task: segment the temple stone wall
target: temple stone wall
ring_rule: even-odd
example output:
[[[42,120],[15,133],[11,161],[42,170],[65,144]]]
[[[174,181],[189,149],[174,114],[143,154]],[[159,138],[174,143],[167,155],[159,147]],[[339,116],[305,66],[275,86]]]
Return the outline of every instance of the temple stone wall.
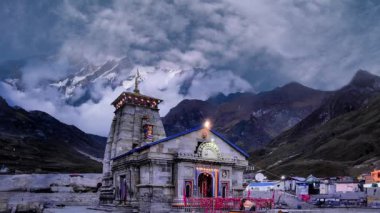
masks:
[[[134,129],[135,109],[135,107],[128,106],[121,109],[120,108],[116,115],[119,123],[119,124],[115,133],[116,136],[116,140],[114,142],[113,147],[114,145],[116,151],[114,153],[115,155],[111,157],[115,157],[132,149],[132,143],[134,143],[135,142],[134,137],[135,133]]]
[[[172,209],[171,206],[172,201],[173,193],[172,187],[147,186],[143,186],[139,187],[139,195],[140,193],[139,202],[139,211],[143,213],[154,212],[161,213],[171,212]]]
[[[110,171],[110,167],[109,163],[111,159],[118,156],[131,150],[133,146],[140,146],[144,145],[144,142],[149,142],[149,141],[144,140],[142,128],[143,122],[144,117],[148,118],[146,122],[153,125],[153,136],[150,142],[154,141],[164,138],[166,136],[162,122],[160,118],[158,110],[131,105],[126,105],[115,112],[114,121],[113,121],[108,139],[107,144],[104,160],[104,171]]]
[[[171,185],[173,184],[172,173],[172,162],[162,161],[160,162],[155,162],[155,164],[153,164],[153,184],[156,185]]]
[[[121,182],[121,176],[124,176],[127,183],[127,190],[128,192],[126,198],[126,203],[123,204],[130,204],[137,201],[139,194],[138,187],[140,178],[140,170],[138,167],[130,166],[122,170],[118,170],[113,172],[113,184],[115,191],[115,204],[120,204],[121,198],[120,194]]]
[[[150,184],[150,166],[149,164],[145,164],[145,165],[140,166],[140,184]]]
[[[131,105],[126,105],[117,111],[115,116],[116,116],[117,123],[113,141],[112,146],[115,150],[112,157],[118,156],[131,150],[134,145],[138,146],[142,146],[145,141],[143,137],[143,121],[144,117],[148,118],[146,122],[153,125],[153,137],[150,142],[166,137],[163,125],[159,115],[158,110],[149,109]]]
[[[109,174],[111,170],[111,160],[112,144],[114,139],[115,131],[116,120],[117,120],[115,115],[114,117],[111,126],[108,138],[107,137],[107,141],[105,151],[103,162],[103,176],[109,176]]]
[[[243,178],[243,174],[244,170],[242,169],[234,169],[232,173],[233,177],[232,178],[232,186],[233,196],[236,197],[241,197],[244,189],[242,185]]]
[[[177,200],[181,201],[183,198],[183,194],[184,184],[185,180],[194,180],[195,177],[193,176],[195,175],[194,171],[195,167],[194,163],[188,162],[181,162],[177,164],[177,170],[176,174],[177,176],[175,184],[175,192],[176,200]]]

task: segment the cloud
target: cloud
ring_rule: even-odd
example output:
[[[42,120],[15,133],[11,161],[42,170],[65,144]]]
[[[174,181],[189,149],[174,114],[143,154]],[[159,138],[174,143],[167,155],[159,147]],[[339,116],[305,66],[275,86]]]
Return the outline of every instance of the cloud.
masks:
[[[260,79],[269,79],[277,83],[286,83],[278,80],[273,75],[280,76],[287,81],[297,81],[319,89],[336,89],[347,83],[353,74],[360,68],[369,69],[373,72],[380,74],[378,62],[372,59],[379,57],[380,51],[372,51],[371,45],[379,46],[379,42],[374,40],[379,38],[380,27],[374,24],[373,20],[379,17],[379,5],[369,1],[355,2],[349,1],[229,1],[236,13],[241,14],[240,28],[233,24],[228,32],[239,31],[241,44],[245,43],[245,47],[251,49],[251,53],[260,50],[266,50],[258,60],[268,62],[267,58],[278,65],[269,68],[269,73],[259,75]],[[253,67],[247,75],[258,71]],[[242,46],[238,51],[244,50]]]
[[[165,63],[171,63],[188,70],[191,66],[202,67],[211,67],[218,70],[230,70],[238,75],[248,79],[257,90],[269,89],[286,82],[296,80],[310,86],[322,89],[334,89],[342,86],[357,69],[364,68],[379,73],[377,58],[379,54],[375,47],[379,45],[379,37],[380,27],[373,21],[379,18],[379,4],[372,1],[334,1],[328,0],[296,1],[252,1],[248,0],[192,1],[126,1],[116,0],[105,3],[97,1],[81,2],[67,0],[52,4],[48,1],[43,1],[39,4],[31,4],[24,2],[2,2],[1,14],[4,21],[0,25],[6,29],[11,29],[2,35],[4,43],[1,49],[9,49],[8,55],[14,55],[13,52],[42,52],[58,51],[60,56],[75,58],[83,58],[95,64],[100,64],[104,61],[127,56],[137,64],[152,66]],[[34,17],[39,12],[38,20]]]
[[[114,108],[110,104],[113,100],[116,97],[123,91],[122,87],[115,89],[117,90],[105,89],[103,91],[103,97],[100,102],[94,103],[90,101],[80,106],[73,106],[65,104],[61,101],[52,99],[51,96],[44,96],[40,95],[36,96],[32,96],[33,92],[23,92],[16,90],[4,83],[0,83],[0,91],[5,98],[10,101],[10,104],[24,107],[28,110],[37,110],[46,112],[65,123],[74,125],[81,128],[83,131],[106,136],[108,133],[112,119]]]
[[[87,21],[83,33],[65,41],[62,45],[61,54],[85,58],[95,63],[127,55],[137,64],[153,66],[164,63],[176,64],[184,69],[195,67],[212,68],[212,70],[230,70],[237,75],[246,77],[257,90],[269,89],[289,81],[299,81],[304,84],[321,89],[335,89],[345,84],[358,68],[367,68],[379,73],[378,64],[375,59],[380,53],[371,47],[374,43],[379,45],[379,36],[380,27],[373,22],[378,15],[379,6],[369,1],[364,1],[360,4],[353,1],[340,2],[327,0],[301,1],[252,1],[248,0],[236,1],[229,0],[219,1],[145,1],[116,1],[104,8],[98,9]],[[73,9],[69,9],[66,14],[70,15]],[[77,12],[72,17],[78,17]],[[367,27],[360,27],[363,23]]]
[[[60,58],[52,62],[44,60],[40,60],[36,59],[29,61],[22,69],[22,78],[21,78],[23,85],[27,89],[34,89],[38,87],[43,81],[51,81],[58,80],[68,74],[70,65],[66,58]]]
[[[111,110],[109,104],[123,88],[120,86],[112,89],[101,83],[93,83],[90,94],[98,103],[87,102],[79,106],[66,105],[55,91],[48,88],[40,89],[41,82],[61,79],[77,71],[78,65],[89,64],[93,66],[104,64],[108,60],[117,60],[124,57],[129,58],[134,68],[139,67],[151,73],[144,81],[141,90],[146,94],[163,98],[162,115],[184,98],[204,99],[219,92],[230,93],[240,91],[254,90],[258,91],[267,90],[291,81],[296,81],[315,88],[327,90],[336,89],[346,84],[357,69],[366,69],[374,73],[380,74],[379,63],[380,27],[377,23],[380,8],[379,3],[372,1],[296,0],[292,1],[256,0],[218,0],[206,1],[202,0],[186,1],[176,0],[166,1],[144,0],[124,1],[120,0],[108,1],[81,1],[67,0],[52,3],[48,1],[41,1],[37,4],[24,2],[2,1],[0,8],[0,28],[9,29],[0,36],[0,48],[8,54],[0,53],[0,61],[11,58],[42,54],[55,55],[53,60],[28,63],[23,69],[23,81],[28,89],[24,94],[13,90],[15,102],[28,109],[35,109],[39,107],[68,122],[74,123],[86,130],[103,134],[106,128],[94,125],[95,117],[99,115],[99,123],[104,118],[102,114],[91,117],[89,113],[103,113],[107,110]],[[171,78],[162,69],[183,70],[181,74]],[[194,79],[185,93],[181,92],[183,84],[189,78]],[[78,88],[75,96],[78,100],[87,93],[84,89]],[[121,75],[128,76],[131,70],[125,70]],[[82,121],[74,118],[80,116]],[[198,68],[205,72],[197,72]],[[7,92],[13,92],[8,88]]]

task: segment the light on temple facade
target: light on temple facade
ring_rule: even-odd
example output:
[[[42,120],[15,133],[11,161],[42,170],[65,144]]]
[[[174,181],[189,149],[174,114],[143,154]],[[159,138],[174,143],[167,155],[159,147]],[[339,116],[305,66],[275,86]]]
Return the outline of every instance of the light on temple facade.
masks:
[[[211,126],[211,122],[208,120],[207,119],[204,123],[204,128],[210,129]]]

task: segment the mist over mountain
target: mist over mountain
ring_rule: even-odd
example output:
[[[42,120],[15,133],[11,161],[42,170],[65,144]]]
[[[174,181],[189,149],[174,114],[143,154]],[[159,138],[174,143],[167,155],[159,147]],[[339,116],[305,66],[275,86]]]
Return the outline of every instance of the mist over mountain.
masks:
[[[89,132],[107,135],[113,111],[110,103],[123,91],[127,90],[132,91],[135,84],[135,77],[138,69],[140,74],[139,85],[143,94],[147,94],[166,100],[161,106],[161,114],[166,114],[169,109],[184,98],[195,98],[206,99],[214,94],[221,92],[229,93],[253,90],[249,83],[229,72],[220,72],[199,68],[187,70],[179,68],[170,68],[154,66],[135,66],[128,57],[109,60],[98,65],[84,60],[65,60],[54,57],[40,57],[14,61],[7,61],[0,65],[1,72],[0,81],[0,94],[13,105],[18,105],[30,110],[41,110],[49,113],[67,123],[76,125]],[[86,121],[90,119],[100,125],[92,126]],[[96,116],[90,115],[90,112],[98,114]],[[51,71],[57,71],[58,75]]]

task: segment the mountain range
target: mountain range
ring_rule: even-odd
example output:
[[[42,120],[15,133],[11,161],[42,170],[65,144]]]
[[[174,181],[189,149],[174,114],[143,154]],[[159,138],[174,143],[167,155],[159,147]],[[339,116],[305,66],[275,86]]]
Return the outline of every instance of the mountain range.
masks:
[[[299,175],[334,175],[357,174],[378,166],[377,117],[378,96],[380,91],[380,78],[366,71],[358,71],[347,85],[335,91],[322,91],[310,88],[296,82],[290,83],[272,90],[258,93],[248,92],[234,93],[227,95],[219,94],[206,100],[184,100],[170,110],[168,114],[162,118],[168,136],[192,128],[209,118],[214,128],[251,154],[250,162],[259,170],[278,175],[291,173]],[[1,161],[11,168],[23,171],[100,171],[100,163],[96,161],[103,154],[105,138],[87,134],[75,127],[64,124],[47,114],[39,111],[28,112],[18,107],[11,107],[1,99],[0,143],[2,148],[0,155]],[[77,62],[71,67],[73,71],[63,78],[39,82],[41,88],[57,88],[61,93],[63,98],[68,104],[79,105],[91,99],[96,103],[98,97],[92,95],[92,88],[100,84],[115,88],[122,85],[126,88],[132,88],[134,83],[134,73],[131,62],[126,58],[108,61],[99,65],[93,65],[86,62]],[[182,79],[178,89],[180,94],[186,95],[196,75],[208,75],[200,68],[190,75],[182,70],[155,68],[154,70],[140,70],[143,82],[154,72],[161,72],[169,79]],[[19,90],[25,89],[22,80],[22,70],[27,62],[20,60],[0,64],[1,73],[0,80]]]
[[[269,143],[267,147],[255,151],[251,153],[251,162],[256,165],[258,169],[269,172],[270,174],[307,175],[311,173],[323,176],[346,175],[357,175],[363,172],[368,172],[373,169],[380,167],[380,142],[379,137],[380,117],[380,77],[371,74],[365,71],[358,71],[349,84],[329,95],[318,108],[300,122],[290,129],[280,134]]]
[[[227,96],[220,94],[205,101],[197,100],[185,100],[181,102],[175,107],[171,109],[167,115],[163,118],[163,122],[168,135],[177,133],[193,127],[204,122],[205,119],[210,119],[215,129],[226,135],[229,139],[247,150],[251,151],[263,147],[282,132],[289,129],[302,120],[321,105],[322,100],[327,97],[330,93],[309,88],[297,83],[293,82],[277,88],[271,91],[263,92],[257,94],[251,93],[235,93]]]
[[[284,174],[291,175],[306,175],[313,174],[323,176],[346,175],[356,175],[380,167],[380,152],[378,132],[379,120],[378,115],[380,100],[380,77],[363,70],[359,70],[347,85],[335,91],[321,91],[312,89],[297,83],[291,83],[273,90],[256,94],[250,93],[237,93],[226,96],[220,94],[205,101],[197,100],[184,100],[171,110],[163,119],[166,131],[171,134],[183,131],[202,122],[206,119],[211,119],[214,128],[225,134],[228,138],[249,152],[251,156],[250,161],[257,169],[277,178]]]
[[[104,153],[106,138],[94,135],[87,134],[76,127],[62,123],[45,112],[37,111],[27,111],[19,107],[10,107],[5,100],[0,97],[0,166],[4,166],[11,172],[37,172],[41,173],[50,172],[101,172],[102,167],[100,162]]]

